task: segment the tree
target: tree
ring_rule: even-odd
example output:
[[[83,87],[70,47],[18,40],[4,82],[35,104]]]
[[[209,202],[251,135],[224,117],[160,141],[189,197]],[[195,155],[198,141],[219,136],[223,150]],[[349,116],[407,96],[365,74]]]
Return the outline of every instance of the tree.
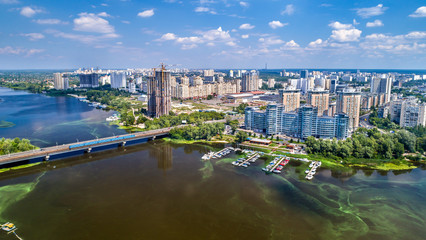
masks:
[[[247,138],[248,136],[246,132],[240,131],[236,134],[237,140],[235,140],[239,143],[244,142]]]
[[[406,149],[410,152],[415,152],[416,146],[416,137],[413,133],[409,132],[406,130],[399,130],[395,135],[398,139],[399,142],[403,144],[405,149]]]

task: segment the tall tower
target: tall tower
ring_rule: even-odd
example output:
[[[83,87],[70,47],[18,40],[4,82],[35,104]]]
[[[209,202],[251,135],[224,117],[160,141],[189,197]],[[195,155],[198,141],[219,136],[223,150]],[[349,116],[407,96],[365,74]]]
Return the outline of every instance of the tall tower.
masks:
[[[337,104],[337,113],[344,113],[348,115],[349,119],[349,129],[353,131],[354,130],[359,127],[359,118],[361,99],[361,94],[360,92],[356,92],[354,88],[348,88],[338,93]]]
[[[294,111],[298,109],[300,106],[300,96],[301,94],[299,89],[291,88],[287,88],[289,89],[285,89],[279,90],[280,103],[281,103],[284,105],[286,113],[287,112]]]
[[[166,70],[163,64],[160,69],[154,69],[154,76],[148,79],[148,115],[156,118],[165,115],[169,114],[171,107],[171,75],[170,71]]]
[[[256,91],[259,89],[259,82],[258,73],[255,71],[250,71],[252,72],[247,72],[242,75],[242,90],[243,92]]]
[[[320,116],[324,115],[324,112],[327,112],[329,107],[329,92],[325,90],[319,89],[316,89],[308,91],[308,94],[307,103],[313,106],[318,108],[318,116]]]

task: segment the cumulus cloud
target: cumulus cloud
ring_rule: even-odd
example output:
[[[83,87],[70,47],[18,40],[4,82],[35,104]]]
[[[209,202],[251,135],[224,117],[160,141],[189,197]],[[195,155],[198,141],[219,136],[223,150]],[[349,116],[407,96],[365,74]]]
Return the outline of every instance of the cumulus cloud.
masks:
[[[271,21],[270,23],[269,21],[269,26],[273,29],[280,28],[285,26],[289,24],[287,23],[282,23],[279,21]]]
[[[405,54],[409,51],[413,51],[419,54],[424,54],[426,49],[426,41],[425,43],[426,36],[426,32],[415,31],[404,35],[396,35],[374,34],[369,35],[365,37],[365,42],[361,43],[359,46],[365,50],[370,50],[374,51],[381,50],[397,54]]]
[[[284,45],[286,48],[298,48],[300,47],[299,44],[298,44],[293,40],[292,40],[288,42]]]
[[[243,24],[238,28],[244,30],[249,30],[254,28],[255,26],[252,25],[248,23],[244,23],[246,24]]]
[[[327,42],[322,40],[322,39],[318,39],[314,41],[309,43],[308,46],[308,47],[313,48],[323,47],[326,43]]]
[[[250,38],[249,37],[248,33],[247,35],[242,35],[241,38],[246,39]]]
[[[353,28],[353,25],[351,24],[343,24],[337,21],[335,22],[333,22],[329,24],[329,26],[337,30],[344,29],[348,29]]]
[[[97,36],[93,35],[73,34],[60,32],[61,31],[51,30],[47,30],[46,32],[53,35],[54,36],[76,41],[87,44],[94,44],[98,43],[103,40],[108,39],[113,39],[118,37],[118,35],[114,33],[110,33]]]
[[[415,18],[422,17],[426,17],[426,6],[421,6],[423,7],[420,7],[413,13],[408,16]]]
[[[284,9],[281,13],[281,15],[292,15],[294,13],[295,9],[293,4],[288,4],[285,9],[285,11]]]
[[[358,41],[361,35],[362,31],[357,29],[342,29],[338,30],[333,30],[332,33],[331,38],[339,42],[349,42]]]
[[[155,13],[154,14],[154,9],[149,9],[151,10],[146,10],[138,13],[137,16],[140,17],[145,18],[152,17]]]
[[[33,21],[37,23],[37,24],[48,25],[53,25],[64,24],[68,24],[68,22],[65,22],[58,19],[38,19]]]
[[[103,17],[111,17],[111,15],[109,15],[109,14],[105,12],[102,12],[98,14],[98,16]]]
[[[175,40],[177,38],[175,34],[171,33],[167,33],[163,35],[159,40],[164,41]]]
[[[21,36],[24,36],[29,38],[29,40],[34,41],[39,40],[45,38],[45,36],[43,34],[39,33],[29,33],[25,34],[21,34]]]
[[[40,9],[32,7],[26,6],[22,8],[21,7],[20,13],[22,16],[29,17],[29,18],[34,16],[35,14],[43,12]]]
[[[377,6],[368,8],[360,8],[356,9],[357,14],[361,17],[363,18],[367,18],[375,16],[378,16],[384,14],[384,13],[388,8],[383,6],[383,4],[378,4]]]
[[[366,23],[366,27],[379,27],[384,26],[383,22],[380,20],[376,20],[373,22],[368,22]]]
[[[108,34],[112,34],[115,32],[114,27],[110,25],[108,21],[102,18],[95,14],[91,13],[80,13],[78,18],[74,19],[74,30],[78,31],[89,32],[101,33]]]
[[[219,28],[203,32],[198,32],[198,36],[183,37],[179,37],[173,33],[168,33],[164,34],[161,38],[155,41],[175,41],[175,43],[185,45],[181,48],[186,50],[194,48],[194,45],[198,46],[198,44],[205,44],[209,46],[213,46],[217,43],[223,43],[229,46],[236,46],[234,39],[230,36],[229,31],[224,31],[220,26]]]

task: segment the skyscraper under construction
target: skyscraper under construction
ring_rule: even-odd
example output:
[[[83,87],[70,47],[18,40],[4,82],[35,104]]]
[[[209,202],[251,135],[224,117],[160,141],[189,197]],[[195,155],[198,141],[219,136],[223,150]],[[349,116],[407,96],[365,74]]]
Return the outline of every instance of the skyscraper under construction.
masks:
[[[169,114],[171,107],[171,72],[166,70],[163,64],[160,69],[154,69],[154,76],[148,79],[148,114],[152,117],[158,117]]]

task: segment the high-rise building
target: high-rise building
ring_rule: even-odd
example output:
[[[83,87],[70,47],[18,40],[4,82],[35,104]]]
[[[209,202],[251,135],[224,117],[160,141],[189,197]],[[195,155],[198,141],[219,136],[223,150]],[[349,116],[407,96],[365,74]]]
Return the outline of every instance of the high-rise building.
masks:
[[[401,108],[400,125],[402,127],[414,127],[420,125],[425,126],[425,115],[426,105],[424,104],[420,104],[416,102],[412,101],[404,101]]]
[[[326,116],[328,111],[329,105],[329,92],[325,90],[316,88],[318,89],[316,89],[308,91],[307,105],[308,104],[318,108],[318,116],[322,116],[325,114]]]
[[[91,73],[87,74],[79,74],[80,86],[82,88],[94,88],[99,87],[99,75],[96,73]]]
[[[167,115],[171,110],[171,75],[170,71],[167,71],[163,65],[160,69],[154,69],[154,76],[148,79],[148,115],[155,117],[159,117],[163,115]]]
[[[233,78],[234,76],[234,72],[235,71],[231,70],[229,72],[229,77]]]
[[[68,75],[60,73],[54,73],[54,88],[58,90],[65,90],[69,88],[69,84]]]
[[[300,107],[300,90],[293,88],[289,87],[291,88],[284,89],[280,89],[279,91],[279,95],[280,103],[284,105],[286,113],[287,112],[294,111]]]
[[[268,81],[268,88],[274,88],[275,84],[275,79],[271,78],[269,78]]]
[[[300,78],[308,78],[309,74],[308,70],[301,70],[300,73]]]
[[[256,107],[247,107],[245,110],[245,125],[247,130],[252,130],[258,132],[264,132],[268,135],[283,134],[294,137],[305,139],[310,136],[331,139],[335,137],[339,139],[346,139],[349,135],[349,117],[344,114],[338,114],[333,117],[317,117],[317,108],[310,106],[304,106],[298,109],[297,112],[285,112],[283,105],[270,104],[263,112]]]
[[[371,79],[370,88],[371,93],[382,94],[382,93],[385,94],[385,103],[390,102],[391,93],[392,85],[392,78],[391,78],[386,75],[382,75],[381,77],[374,77]]]
[[[122,88],[126,88],[126,73],[124,72],[112,72],[111,75],[111,88],[114,88],[118,89]]]
[[[336,88],[338,84],[338,79],[330,79],[330,93],[336,93]]]
[[[361,99],[361,92],[354,91],[356,90],[352,88],[347,88],[342,91],[338,92],[337,103],[337,113],[344,113],[348,115],[349,119],[349,126],[350,130],[355,130],[359,125],[359,118]]]
[[[214,76],[214,70],[212,69],[208,69],[210,70],[204,70],[203,73],[204,77],[210,77]]]
[[[242,76],[242,90],[243,92],[256,91],[259,89],[259,81],[258,72],[254,71],[250,71],[252,72],[245,72]]]

